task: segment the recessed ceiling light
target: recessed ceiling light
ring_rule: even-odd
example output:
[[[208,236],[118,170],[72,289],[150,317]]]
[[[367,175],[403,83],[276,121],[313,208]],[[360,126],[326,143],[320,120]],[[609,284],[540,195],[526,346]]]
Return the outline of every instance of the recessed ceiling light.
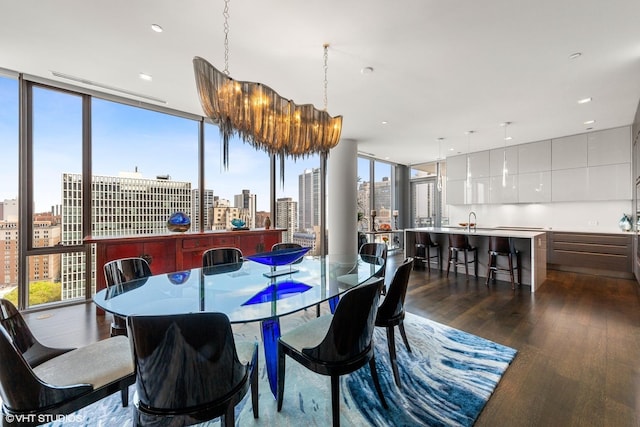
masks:
[[[582,124],[586,125],[589,125],[595,123],[595,120],[587,120],[589,121],[586,121]]]
[[[581,52],[576,52],[572,54],[569,57],[569,59],[575,59],[579,58],[582,54]]]
[[[508,141],[514,139],[510,136],[508,136],[503,139]]]
[[[151,26],[152,30],[159,33],[163,32],[163,28],[160,25],[156,24],[152,24]]]
[[[388,121],[382,121],[381,124],[386,125],[388,124]]]
[[[148,81],[152,81],[152,76],[148,74],[140,72],[139,75],[140,79]]]
[[[374,70],[373,67],[368,66],[361,69],[361,74],[369,74],[373,73]]]
[[[586,97],[588,98],[584,98],[577,101],[578,104],[583,104],[588,103],[592,101],[592,98],[590,97]]]

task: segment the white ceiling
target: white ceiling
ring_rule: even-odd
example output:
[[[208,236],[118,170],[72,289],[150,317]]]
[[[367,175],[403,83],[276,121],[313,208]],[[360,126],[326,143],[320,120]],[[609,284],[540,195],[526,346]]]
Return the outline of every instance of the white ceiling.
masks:
[[[298,103],[311,103],[323,108],[323,43],[330,43],[328,77],[328,112],[344,116],[342,138],[356,140],[360,152],[403,164],[414,164],[438,158],[440,149],[437,138],[443,137],[442,156],[503,146],[504,130],[498,124],[507,121],[514,122],[507,130],[513,138],[508,144],[517,144],[584,132],[588,126],[596,130],[631,124],[640,98],[640,0],[466,0],[351,0],[299,1],[292,0],[230,1],[230,76],[238,80],[259,81]],[[104,85],[165,100],[170,108],[202,115],[193,77],[192,57],[202,56],[222,71],[224,65],[222,0],[113,0],[105,1],[69,0],[4,0],[0,5],[0,68],[57,80],[50,71],[76,76]],[[163,33],[153,32],[150,27],[154,22],[165,28]],[[140,80],[140,71],[154,76],[152,82]],[[592,96],[593,102],[579,106],[576,100]],[[373,67],[374,73],[361,74],[363,67]],[[568,59],[575,51],[583,53],[578,59]],[[596,120],[594,125],[584,125],[586,120]]]

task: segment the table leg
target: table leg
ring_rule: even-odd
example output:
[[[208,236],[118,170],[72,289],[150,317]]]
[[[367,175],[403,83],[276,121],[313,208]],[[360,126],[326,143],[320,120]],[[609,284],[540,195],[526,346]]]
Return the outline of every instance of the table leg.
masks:
[[[277,396],[277,362],[278,340],[281,334],[279,321],[278,317],[261,321],[261,328],[262,338],[265,356],[265,361],[270,388],[274,398]]]
[[[334,296],[328,300],[330,308],[332,314],[335,313],[335,310],[339,302],[339,296]]]

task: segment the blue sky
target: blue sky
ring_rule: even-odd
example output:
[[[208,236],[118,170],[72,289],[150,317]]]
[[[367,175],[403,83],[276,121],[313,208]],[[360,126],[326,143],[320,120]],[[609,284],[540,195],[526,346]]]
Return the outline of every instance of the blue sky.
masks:
[[[137,169],[146,178],[152,179],[159,175],[170,175],[172,180],[192,182],[192,188],[197,188],[197,142],[198,122],[97,99],[93,99],[92,110],[93,174],[115,176],[121,171],[132,172]],[[34,92],[34,186],[36,211],[45,211],[61,200],[60,180],[62,172],[81,173],[81,97],[37,88]],[[222,169],[219,131],[215,126],[207,125],[205,132],[205,173],[206,189],[214,189],[214,194],[233,201],[233,196],[245,188],[258,195],[258,210],[269,210],[269,157],[237,139],[231,141],[228,170]],[[0,161],[0,200],[17,197],[18,183],[17,81],[0,76],[0,137],[3,155]],[[278,182],[276,196],[298,198],[298,175],[305,170],[319,166],[317,157],[294,160],[287,159],[284,189]]]

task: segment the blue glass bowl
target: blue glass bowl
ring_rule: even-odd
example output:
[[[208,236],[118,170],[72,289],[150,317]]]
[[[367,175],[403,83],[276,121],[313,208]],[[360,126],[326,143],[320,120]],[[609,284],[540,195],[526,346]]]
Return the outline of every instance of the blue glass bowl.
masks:
[[[245,258],[264,265],[273,266],[271,267],[288,265],[303,257],[310,249],[310,246],[297,249],[283,249],[246,256]]]

